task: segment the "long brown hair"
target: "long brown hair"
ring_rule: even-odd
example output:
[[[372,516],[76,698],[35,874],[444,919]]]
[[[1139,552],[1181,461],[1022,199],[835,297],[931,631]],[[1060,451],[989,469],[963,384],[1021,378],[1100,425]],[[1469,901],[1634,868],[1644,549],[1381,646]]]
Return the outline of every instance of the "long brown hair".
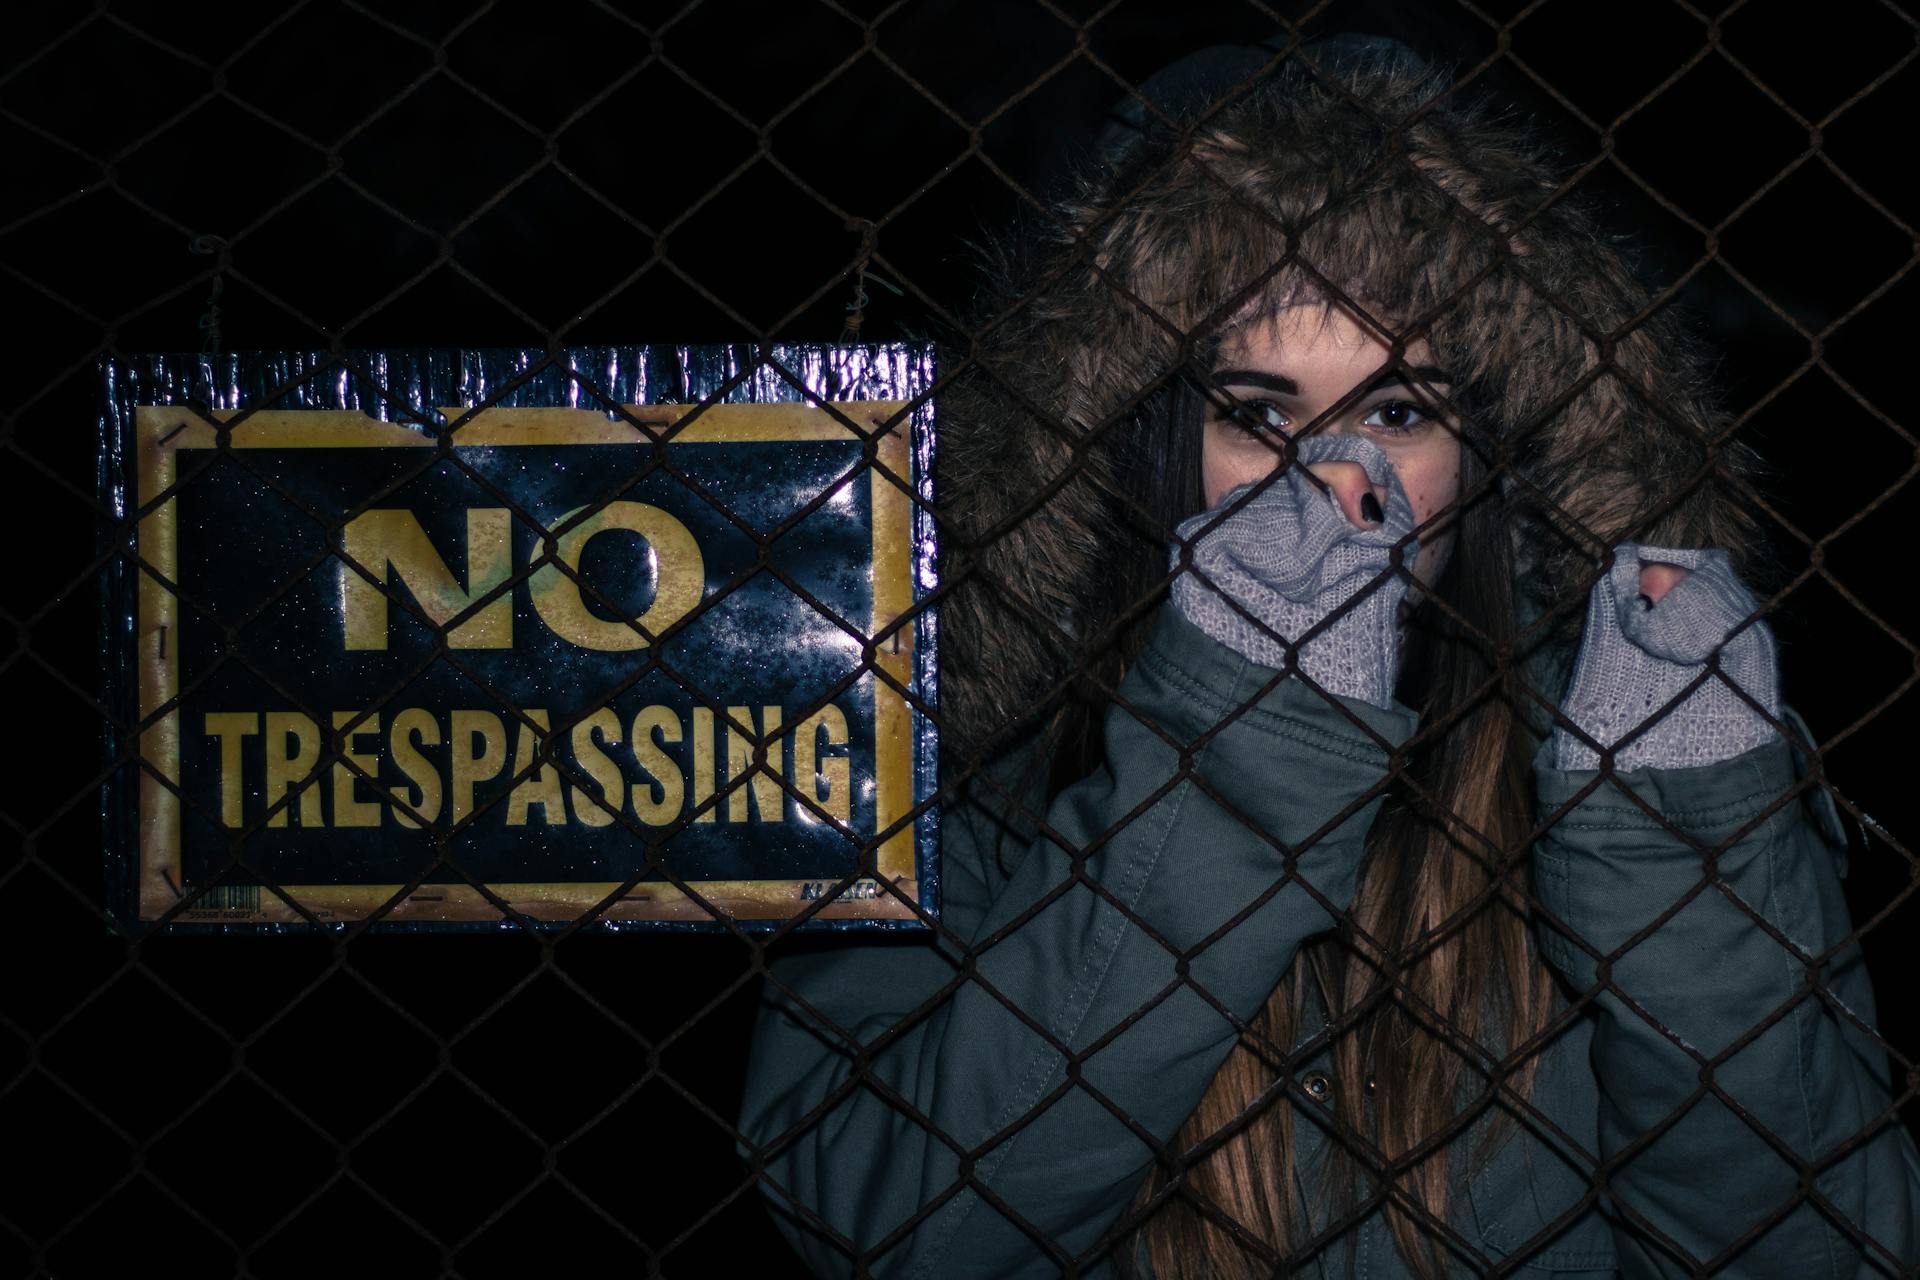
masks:
[[[1475,1148],[1452,1140],[1463,1107],[1487,1092],[1530,1093],[1536,1058],[1528,1055],[1507,1074],[1485,1067],[1537,1039],[1553,1014],[1552,980],[1533,947],[1526,910],[1533,738],[1508,683],[1506,664],[1515,635],[1509,523],[1480,451],[1462,432],[1462,502],[1454,514],[1455,548],[1441,577],[1409,619],[1398,694],[1434,736],[1414,755],[1374,825],[1356,894],[1339,931],[1308,941],[1174,1140],[1173,1151],[1206,1153],[1182,1169],[1156,1165],[1134,1203],[1142,1224],[1129,1256],[1157,1278],[1265,1276],[1299,1251],[1304,1233],[1295,1218],[1294,1130],[1305,1013],[1316,1004],[1328,1015],[1328,1032],[1303,1046],[1330,1050],[1331,1096],[1307,1104],[1327,1107],[1347,1138],[1330,1142],[1331,1161],[1308,1183],[1331,1219],[1383,1194],[1397,1250],[1418,1274],[1441,1274],[1445,1255],[1423,1223],[1446,1220],[1452,1184],[1469,1163],[1513,1129],[1509,1114],[1495,1106]],[[1168,433],[1177,451],[1192,452],[1198,432],[1182,423]],[[1160,489],[1158,502],[1192,503],[1192,496]],[[1164,473],[1183,491],[1185,467]]]

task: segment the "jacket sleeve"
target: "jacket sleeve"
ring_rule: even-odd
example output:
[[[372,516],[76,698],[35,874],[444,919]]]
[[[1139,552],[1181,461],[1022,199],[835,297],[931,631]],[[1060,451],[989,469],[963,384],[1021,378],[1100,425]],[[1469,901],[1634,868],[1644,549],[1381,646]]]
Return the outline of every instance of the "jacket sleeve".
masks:
[[[1412,734],[1413,714],[1329,698],[1243,659],[1164,607],[1151,643],[1122,683],[1105,723],[1105,765],[1056,797],[1003,870],[988,806],[950,805],[943,819],[943,924],[934,943],[839,945],[770,965],[742,1106],[743,1148],[788,1235],[820,1274],[1057,1275],[1069,1257],[1092,1263],[1102,1235],[1134,1194],[1153,1156],[1189,1114],[1237,1037],[1235,1023],[1256,1013],[1305,937],[1328,928],[1347,904],[1394,746]]]
[[[1602,779],[1592,770],[1553,770],[1544,749],[1537,770],[1544,836],[1534,854],[1543,950],[1595,1019],[1591,1061],[1599,1086],[1599,1167],[1594,1176],[1612,1220],[1623,1273],[1631,1277],[1725,1274],[1831,1279],[1899,1274],[1919,1253],[1920,1162],[1890,1100],[1887,1048],[1875,1038],[1873,996],[1841,891],[1846,844],[1830,799],[1802,775],[1786,738],[1717,764],[1681,769],[1643,768]]]

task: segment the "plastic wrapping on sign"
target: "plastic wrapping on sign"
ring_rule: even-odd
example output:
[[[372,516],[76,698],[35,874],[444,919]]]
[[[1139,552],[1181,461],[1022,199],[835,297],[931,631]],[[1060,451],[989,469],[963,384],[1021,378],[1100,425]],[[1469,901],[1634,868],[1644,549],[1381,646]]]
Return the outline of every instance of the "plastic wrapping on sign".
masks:
[[[933,354],[926,345],[689,346],[159,355],[104,361],[99,488],[121,525],[103,585],[103,679],[112,717],[104,810],[111,898],[131,930],[600,928],[919,928],[938,911],[935,621],[925,602],[937,585],[931,485]]]
[[[338,357],[322,352],[151,355],[101,364],[108,383],[110,420],[135,403],[196,403],[218,411],[270,407],[356,410],[381,421],[444,423],[437,411],[444,406],[557,407],[638,404],[753,403],[910,399],[929,390],[933,379],[932,347],[905,343],[868,345],[793,344],[596,347],[565,349],[556,359],[543,350],[497,349],[478,350],[414,349],[350,352]]]

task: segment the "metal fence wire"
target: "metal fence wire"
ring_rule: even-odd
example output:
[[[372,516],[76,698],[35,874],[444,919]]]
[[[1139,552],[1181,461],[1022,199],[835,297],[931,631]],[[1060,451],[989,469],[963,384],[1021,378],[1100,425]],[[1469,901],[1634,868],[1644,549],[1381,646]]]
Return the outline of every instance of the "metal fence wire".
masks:
[[[848,1274],[1157,1273],[1156,1220],[1190,1270],[1397,1274],[1412,1248],[1453,1273],[1797,1274],[1805,1232],[1821,1241],[1823,1274],[1920,1275],[1898,1177],[1847,1191],[1917,1115],[1909,741],[1916,654],[1906,555],[1919,457],[1904,403],[1917,216],[1904,174],[1920,19],[1901,3],[1632,3],[1221,4],[808,0],[800,4],[310,0],[233,14],[110,0],[13,12],[0,85],[9,179],[0,196],[0,288],[18,319],[4,397],[12,646],[0,666],[17,745],[0,791],[7,996],[0,1022],[0,1113],[16,1173],[0,1206],[4,1264],[21,1275],[77,1277],[158,1264],[257,1277],[339,1271],[460,1276],[603,1264],[660,1276],[803,1268],[774,1216],[814,1260]],[[424,938],[359,923],[272,936],[184,937],[114,917],[101,864],[102,789],[159,769],[98,680],[103,582],[157,571],[94,485],[98,363],[176,350],[328,352],[306,378],[379,379],[346,353],[378,347],[538,348],[590,405],[618,401],[564,364],[565,348],[639,342],[748,344],[755,372],[804,384],[772,344],[893,341],[940,339],[932,403],[948,439],[974,405],[1016,406],[1052,444],[985,518],[931,501],[944,577],[921,608],[1024,636],[1005,651],[1036,663],[1022,705],[913,696],[943,737],[938,811],[948,846],[1033,847],[1046,890],[957,924],[909,902],[925,933],[874,940],[724,926],[704,936],[537,929],[505,908],[497,934]],[[1769,465],[1758,480],[1717,473],[1777,569],[1754,584],[1798,722],[1753,702],[1798,755],[1730,824],[1653,802],[1609,768],[1514,830],[1484,830],[1444,812],[1417,761],[1466,752],[1473,706],[1507,697],[1550,724],[1559,696],[1524,679],[1525,637],[1487,645],[1481,696],[1398,743],[1354,704],[1320,692],[1321,732],[1378,776],[1295,832],[1262,789],[1208,772],[1209,753],[1263,727],[1302,673],[1193,692],[1189,723],[1140,705],[1128,662],[1193,555],[1142,581],[1114,576],[1102,631],[1079,626],[1021,539],[1067,503],[1103,503],[1117,540],[1167,547],[1176,532],[1100,460],[1168,398],[1245,399],[1190,360],[1115,393],[1097,421],[1055,412],[995,361],[992,331],[1061,304],[1061,278],[1010,279],[1002,311],[978,315],[975,240],[998,227],[1054,228],[1061,185],[1164,104],[1141,86],[1184,53],[1233,44],[1262,76],[1314,56],[1305,39],[1338,31],[1388,34],[1454,71],[1458,95],[1494,94],[1561,150],[1561,181],[1511,223],[1579,203],[1620,235],[1649,301],[1542,401],[1532,429],[1550,425],[1656,316],[1712,346],[1725,413],[1704,453],[1752,445]],[[1391,936],[1307,869],[1352,817],[1389,794],[1418,796],[1472,894],[1462,911]],[[1576,898],[1527,857],[1602,812],[1692,856],[1669,904],[1612,937],[1583,933]],[[1519,1043],[1431,1002],[1424,969],[1492,918],[1520,920],[1562,975]],[[1187,837],[1228,824],[1272,856],[1258,893],[1171,920],[1103,857],[1157,824]],[[1324,1028],[1242,1009],[1220,960],[1289,902],[1326,916],[1310,951],[1324,988],[1359,983]],[[1160,1080],[1110,1068],[1185,1019],[1257,1065],[1261,1086],[1212,1125],[1167,1127]],[[1751,839],[1821,820],[1847,848],[1846,930],[1807,952],[1817,906],[1753,892]],[[1779,969],[1751,1027],[1703,1047],[1665,1014],[1725,974],[1674,938],[1735,919],[1745,962]],[[1396,1027],[1459,1095],[1406,1146],[1380,1126],[1418,1082],[1368,1078],[1365,1099],[1339,1097],[1363,1027]],[[1278,1231],[1221,1189],[1222,1154],[1312,1135],[1337,1174],[1304,1172]],[[1074,1003],[1076,954],[1045,970],[1020,944],[1082,911],[1095,944],[1142,966],[1126,1009]],[[1640,1075],[1600,1080],[1597,1127],[1568,1129],[1545,1101],[1588,1039],[1639,1044]],[[1858,1080],[1820,1079],[1787,1133],[1751,1072],[1822,1065],[1822,1036],[1843,1041]],[[1108,813],[1070,790],[1123,737],[1161,772]],[[811,1028],[820,1079],[772,1079],[793,1059],[750,1041],[769,1001]],[[1486,1200],[1490,1125],[1530,1160],[1525,1208]],[[1099,1221],[1050,1221],[1051,1187],[1114,1179]],[[1513,441],[1487,450],[1479,494],[1532,486]],[[1667,1201],[1635,1180],[1680,1145],[1702,1163]],[[849,992],[807,978],[862,947],[876,988]],[[1874,1020],[1831,989],[1863,957],[1878,986]],[[1578,627],[1585,591],[1556,600],[1531,636]],[[1607,541],[1566,518],[1568,540],[1598,578]],[[339,570],[338,522],[318,521],[313,573]],[[356,765],[335,733],[303,787]],[[998,1039],[937,1052],[942,1027],[961,1021]],[[1219,333],[1219,317],[1169,338],[1192,349]],[[1714,1187],[1762,1188],[1766,1202],[1719,1203]],[[1692,972],[1653,974],[1649,954],[1689,956]],[[980,864],[989,879],[1018,875],[1018,852]],[[284,489],[274,520],[313,519]],[[917,1094],[902,1054],[940,1079]],[[420,607],[361,566],[397,609]],[[226,660],[251,666],[243,623]]]

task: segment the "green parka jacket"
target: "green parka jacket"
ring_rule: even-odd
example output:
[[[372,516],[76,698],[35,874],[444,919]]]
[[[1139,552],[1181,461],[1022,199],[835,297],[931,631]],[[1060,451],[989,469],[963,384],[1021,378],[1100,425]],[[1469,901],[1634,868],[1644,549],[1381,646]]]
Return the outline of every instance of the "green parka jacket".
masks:
[[[781,1225],[819,1275],[986,1277],[1111,1274],[1110,1230],[1232,1046],[1300,945],[1348,901],[1392,749],[1416,729],[1412,713],[1329,699],[1242,659],[1167,609],[1106,719],[1106,766],[1039,809],[1017,789],[1019,768],[977,776],[942,814],[944,897],[940,940],[842,945],[773,964],[752,1054],[741,1124]],[[1594,787],[1595,775],[1536,767],[1542,835],[1534,851],[1542,949],[1570,992],[1570,1022],[1545,1054],[1525,1122],[1453,1195],[1451,1252],[1464,1275],[1502,1268],[1590,1275],[1845,1277],[1899,1274],[1920,1256],[1920,1158],[1891,1110],[1886,1051],[1871,1037],[1875,1005],[1840,892],[1846,842],[1824,792],[1806,787],[1785,739],[1718,765],[1690,770],[1639,769]],[[1304,1273],[1385,1277],[1407,1274],[1378,1211],[1315,1251]],[[1329,1140],[1311,1123],[1295,1124],[1298,1166],[1309,1179]],[[1326,1229],[1324,1198],[1302,1185],[1295,1206],[1317,1237]]]

